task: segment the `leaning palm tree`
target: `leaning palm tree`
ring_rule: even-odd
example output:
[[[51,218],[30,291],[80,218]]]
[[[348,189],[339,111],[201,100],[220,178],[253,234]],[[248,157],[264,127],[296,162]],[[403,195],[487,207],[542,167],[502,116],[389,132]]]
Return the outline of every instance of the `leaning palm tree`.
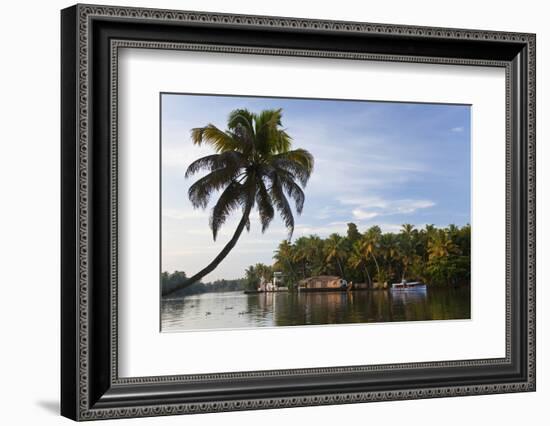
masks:
[[[267,229],[277,210],[282,218],[291,238],[294,228],[294,217],[288,198],[294,201],[297,214],[301,214],[305,199],[303,190],[313,170],[314,158],[308,151],[301,149],[292,149],[292,139],[282,127],[282,109],[265,110],[257,114],[244,109],[236,109],[229,114],[227,130],[223,131],[212,124],[192,129],[191,138],[195,145],[210,145],[216,153],[199,159],[190,164],[186,172],[187,178],[201,171],[209,172],[190,186],[188,193],[189,198],[194,208],[206,208],[214,194],[220,192],[219,197],[211,212],[210,219],[210,226],[215,241],[221,227],[233,212],[241,211],[241,218],[231,238],[216,257],[204,268],[189,278],[180,288],[184,288],[198,281],[217,267],[235,246],[244,229],[250,227],[250,214],[257,205],[263,233]]]

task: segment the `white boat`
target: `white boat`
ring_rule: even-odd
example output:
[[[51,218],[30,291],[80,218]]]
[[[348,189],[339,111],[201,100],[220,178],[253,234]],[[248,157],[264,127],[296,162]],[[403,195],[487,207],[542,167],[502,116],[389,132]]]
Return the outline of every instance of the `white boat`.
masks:
[[[425,291],[428,289],[427,288],[426,284],[418,281],[414,282],[409,282],[403,281],[400,283],[395,283],[391,285],[391,290],[396,291]]]

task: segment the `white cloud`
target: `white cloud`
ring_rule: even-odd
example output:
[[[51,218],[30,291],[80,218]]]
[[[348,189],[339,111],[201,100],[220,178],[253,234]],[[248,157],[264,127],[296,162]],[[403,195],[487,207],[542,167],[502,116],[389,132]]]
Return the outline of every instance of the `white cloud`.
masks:
[[[352,210],[353,217],[356,219],[360,220],[364,220],[371,219],[375,217],[379,216],[379,213],[366,211],[359,208],[357,208]]]
[[[436,205],[434,201],[428,200],[400,199],[397,200],[385,199],[381,197],[346,197],[338,199],[341,204],[353,206],[352,213],[355,219],[366,220],[379,216],[385,216],[397,214],[410,214],[422,209],[427,209]]]
[[[414,212],[420,209],[426,209],[435,206],[435,204],[433,201],[425,200],[396,200],[395,205],[396,213],[400,213],[409,214]]]
[[[460,126],[461,127],[455,127],[451,128],[451,132],[460,133],[464,131],[464,127]]]

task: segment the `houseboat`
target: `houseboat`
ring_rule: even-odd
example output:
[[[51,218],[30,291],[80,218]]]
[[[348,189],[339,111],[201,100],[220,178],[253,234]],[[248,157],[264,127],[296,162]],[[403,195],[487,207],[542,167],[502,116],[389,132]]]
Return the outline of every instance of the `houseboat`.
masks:
[[[298,291],[310,292],[333,291],[350,291],[353,285],[345,280],[337,276],[331,276],[324,275],[320,276],[315,276],[300,280],[298,284]]]

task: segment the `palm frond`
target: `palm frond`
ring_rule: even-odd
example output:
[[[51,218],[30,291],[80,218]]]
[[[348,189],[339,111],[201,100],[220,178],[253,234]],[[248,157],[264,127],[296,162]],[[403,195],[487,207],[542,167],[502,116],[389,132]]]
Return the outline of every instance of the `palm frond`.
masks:
[[[262,232],[266,232],[265,231],[274,217],[274,208],[271,199],[264,182],[261,178],[257,178],[257,186],[256,201],[258,208],[260,217],[260,221],[262,226]]]
[[[293,234],[294,228],[294,219],[292,211],[287,199],[284,193],[283,188],[279,179],[275,176],[273,180],[271,185],[270,192],[271,197],[274,202],[275,206],[279,212],[284,223],[289,232],[289,240]]]
[[[251,112],[246,109],[236,109],[231,111],[228,118],[228,129],[234,130],[240,127],[247,129],[252,135],[254,132],[254,124],[255,114]]]
[[[191,138],[194,144],[197,145],[208,144],[213,147],[216,152],[220,153],[228,151],[243,151],[245,147],[242,141],[230,134],[221,130],[212,124],[208,124],[206,127],[193,128],[191,131]]]
[[[273,109],[271,110],[265,110],[255,117],[255,123],[256,146],[258,150],[265,154],[275,154],[289,150],[293,141],[288,134],[281,128],[282,122],[282,109]]]
[[[201,178],[191,185],[188,191],[188,197],[194,207],[206,208],[209,202],[211,195],[215,192],[222,189],[233,181],[238,174],[238,170],[227,168],[222,169],[218,169]]]
[[[293,174],[278,169],[277,173],[280,181],[285,191],[290,198],[294,200],[296,208],[297,213],[300,214],[302,213],[305,200],[305,195],[303,191],[298,184],[295,183]]]
[[[203,170],[212,171],[221,167],[218,167],[220,154],[214,154],[208,156],[202,157],[192,162],[188,167],[185,173],[185,178],[188,178],[194,174],[199,172]]]
[[[245,201],[243,195],[242,186],[243,185],[233,180],[225,189],[220,196],[215,206],[213,207],[210,218],[210,227],[213,233],[213,239],[216,240],[219,229],[225,222],[232,211],[237,209],[243,205]]]
[[[203,157],[196,160],[189,165],[184,176],[187,178],[198,172],[205,170],[210,172],[222,168],[229,168],[240,169],[246,165],[244,157],[240,152],[232,151],[228,151],[220,154],[215,154]]]
[[[250,150],[253,147],[255,138],[253,122],[254,122],[255,114],[245,109],[238,109],[231,112],[228,119],[228,129],[234,136],[243,142],[246,150]]]
[[[300,182],[303,187],[306,186],[314,167],[314,160],[312,155],[307,151],[303,149],[297,149],[290,151],[281,153],[272,157],[272,163],[274,167],[283,169],[293,174]]]

